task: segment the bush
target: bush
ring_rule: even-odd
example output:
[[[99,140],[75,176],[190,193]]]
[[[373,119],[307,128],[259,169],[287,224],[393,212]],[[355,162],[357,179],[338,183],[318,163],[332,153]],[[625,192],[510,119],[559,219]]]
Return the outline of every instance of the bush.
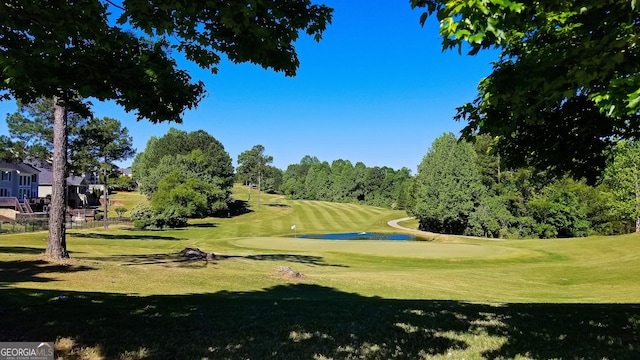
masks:
[[[155,217],[155,225],[159,228],[167,227],[172,228],[178,228],[187,226],[187,218],[181,214],[179,210],[174,207],[169,207]]]
[[[151,226],[156,224],[155,217],[157,216],[157,212],[146,203],[139,203],[132,208],[130,212],[130,216],[134,223],[134,227],[141,229]]]
[[[144,229],[145,227],[145,222],[141,220],[134,220],[133,223],[134,228],[139,229]]]
[[[94,215],[94,220],[98,221],[103,220],[104,216],[104,214],[100,212],[99,212]]]

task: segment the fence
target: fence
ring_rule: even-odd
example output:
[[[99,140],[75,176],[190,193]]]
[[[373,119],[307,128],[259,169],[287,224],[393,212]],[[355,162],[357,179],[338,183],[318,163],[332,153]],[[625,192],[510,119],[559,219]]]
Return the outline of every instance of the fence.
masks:
[[[0,222],[0,234],[6,234],[30,232],[43,231],[48,230],[48,219],[34,219],[28,220],[24,219],[16,222]],[[103,227],[105,221],[101,220],[89,220],[87,221],[67,221],[66,226],[67,230],[78,229],[86,229]],[[109,226],[116,225],[121,225],[132,226],[132,221],[128,218],[115,218],[108,220]]]

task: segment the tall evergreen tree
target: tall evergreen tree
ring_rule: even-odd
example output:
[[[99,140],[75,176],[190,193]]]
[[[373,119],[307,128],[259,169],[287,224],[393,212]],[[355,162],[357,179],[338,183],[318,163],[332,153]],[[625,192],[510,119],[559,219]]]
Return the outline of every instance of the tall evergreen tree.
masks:
[[[410,211],[419,221],[421,230],[443,233],[462,234],[467,226],[470,215],[479,202],[481,197],[486,190],[482,184],[476,163],[476,155],[471,145],[464,141],[458,141],[453,133],[447,133],[436,139],[419,165],[415,181],[414,194],[415,202]]]
[[[54,103],[52,98],[39,98],[35,102],[27,104],[17,101],[18,111],[8,115],[6,119],[8,131],[13,142],[14,149],[18,148],[17,158],[24,160],[30,158],[48,162],[52,159],[54,148]],[[87,140],[81,130],[86,127],[90,119],[74,112],[67,112],[67,137],[69,145],[67,148],[68,172],[79,174],[84,172],[92,165],[86,155],[88,148]]]
[[[89,120],[85,126],[81,128],[80,133],[85,145],[82,155],[85,159],[93,160],[93,167],[100,174],[104,174],[103,179],[103,187],[104,201],[103,205],[104,215],[103,220],[104,228],[108,229],[108,214],[109,178],[108,169],[115,167],[111,164],[116,161],[122,161],[131,158],[135,153],[132,143],[132,139],[126,127],[122,127],[120,121],[107,117],[100,118],[94,117]]]

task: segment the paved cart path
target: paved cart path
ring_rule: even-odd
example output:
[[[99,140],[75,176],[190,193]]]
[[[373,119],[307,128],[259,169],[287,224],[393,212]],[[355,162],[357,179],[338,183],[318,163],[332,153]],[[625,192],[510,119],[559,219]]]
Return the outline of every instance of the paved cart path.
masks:
[[[428,239],[440,239],[444,240],[451,236],[471,239],[493,241],[502,241],[505,239],[499,239],[479,237],[472,236],[456,235],[452,235],[442,234],[424,231],[419,230],[405,227],[398,224],[400,222],[410,220],[414,217],[404,217],[406,218],[397,219],[388,221],[388,225],[394,228],[410,232],[415,235]]]

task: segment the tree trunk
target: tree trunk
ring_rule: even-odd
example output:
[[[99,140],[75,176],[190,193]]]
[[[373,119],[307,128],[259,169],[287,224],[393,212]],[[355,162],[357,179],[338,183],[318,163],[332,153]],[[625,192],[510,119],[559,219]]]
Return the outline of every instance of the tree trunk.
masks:
[[[57,97],[54,97],[54,145],[53,158],[52,191],[49,218],[49,233],[45,255],[54,259],[61,259],[69,257],[66,246],[66,190],[67,156],[67,139],[68,135],[66,103]]]
[[[257,198],[257,207],[260,208],[260,200],[261,182],[261,175],[258,175],[258,181]]]
[[[633,156],[633,173],[632,171],[634,183],[635,199],[635,204],[636,226],[636,230],[635,228],[636,233],[640,233],[640,182],[639,175],[640,168],[638,164],[635,156]]]
[[[103,189],[104,202],[103,209],[104,210],[103,223],[104,229],[108,229],[108,180],[107,171],[105,167],[105,171]],[[107,159],[105,157],[105,165]]]

